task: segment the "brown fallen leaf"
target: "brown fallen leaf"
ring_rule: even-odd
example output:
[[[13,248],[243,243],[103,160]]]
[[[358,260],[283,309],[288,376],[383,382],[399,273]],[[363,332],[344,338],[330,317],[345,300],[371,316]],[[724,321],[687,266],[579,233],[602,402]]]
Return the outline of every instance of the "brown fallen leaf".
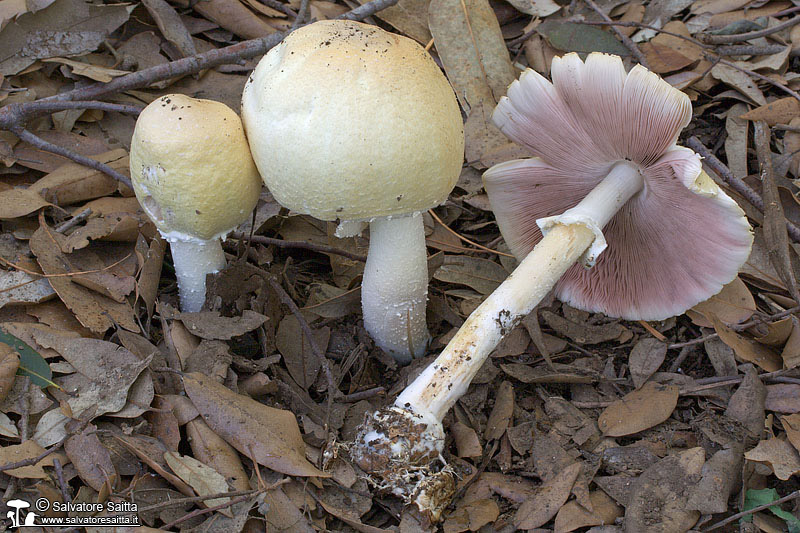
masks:
[[[8,271],[4,270],[0,272],[0,307],[10,304],[40,303],[54,297],[55,292],[47,279],[29,274],[21,271]]]
[[[796,384],[791,384],[779,383],[766,386],[766,390],[765,409],[772,412],[786,414],[800,413],[800,385]]]
[[[571,320],[546,310],[541,310],[540,315],[545,322],[558,333],[571,339],[576,342],[583,344],[596,344],[616,339],[626,331],[626,328],[618,322],[613,322],[601,325],[593,325],[580,321]]]
[[[445,255],[443,265],[436,270],[433,277],[438,280],[456,284],[465,285],[484,295],[493,292],[508,275],[503,267],[491,260],[461,255]]]
[[[250,489],[249,479],[238,454],[234,448],[210,429],[204,421],[198,417],[186,423],[186,434],[194,456],[201,461],[213,468],[227,479],[234,490],[246,490]]]
[[[245,39],[257,39],[276,32],[276,30],[243,5],[239,0],[208,0],[197,3],[185,2],[186,7],[191,6],[196,12],[218,24],[222,27]]]
[[[10,346],[0,342],[0,403],[9,395],[14,382],[17,370],[19,367],[19,356],[15,350]]]
[[[60,206],[64,206],[113,194],[121,186],[118,181],[97,170],[69,161],[38,180],[30,186],[29,190]],[[125,175],[129,175],[129,164],[128,154],[125,149],[118,148],[90,157],[109,166]]]
[[[745,459],[765,464],[771,468],[778,479],[786,481],[794,475],[800,473],[800,455],[796,449],[784,438],[775,437],[767,440],[760,441],[756,447],[749,451],[745,452]]]
[[[327,473],[320,471],[305,459],[305,446],[293,413],[264,405],[248,397],[236,393],[202,374],[190,373],[183,376],[186,392],[211,429],[246,456],[267,467],[287,475],[329,477]]]
[[[718,451],[703,465],[700,481],[691,489],[692,493],[687,504],[688,508],[699,511],[703,514],[713,514],[726,512],[728,508],[728,500],[739,487],[743,460],[742,446],[734,446],[734,447]]]
[[[481,499],[464,503],[459,503],[456,507],[447,517],[443,525],[443,529],[444,533],[460,533],[468,531],[478,531],[483,527],[496,521],[499,516],[500,510],[496,502],[490,499]]]
[[[195,490],[198,496],[206,496],[221,493],[228,492],[228,484],[222,475],[207,465],[189,456],[184,456],[168,450],[164,455],[164,460],[173,472]],[[223,497],[203,501],[206,506],[211,507],[228,503],[231,498]],[[232,517],[229,509],[221,509],[221,513],[227,516]]]
[[[302,330],[300,324],[294,315],[287,315],[281,321],[275,335],[276,346],[283,358],[289,372],[297,383],[304,389],[310,388],[316,380],[321,366],[319,358],[314,355],[309,342]],[[329,327],[325,327],[313,329],[312,334],[316,344],[323,354],[326,353],[331,331]]]
[[[203,339],[216,340],[228,340],[254,330],[262,325],[267,321],[268,317],[250,310],[244,310],[241,316],[231,317],[223,317],[218,312],[208,311],[193,313],[179,313],[164,306],[165,317],[180,320],[191,334]]]
[[[31,249],[45,274],[58,276],[49,278],[50,284],[67,307],[73,312],[80,323],[96,334],[102,334],[116,324],[130,331],[139,332],[132,308],[126,303],[120,303],[78,285],[66,275],[70,273],[65,267],[71,261],[60,251],[60,245],[66,237],[55,232],[41,220],[41,225],[30,238]]]
[[[709,317],[713,315],[726,324],[737,324],[750,318],[757,308],[752,294],[742,280],[737,277],[722,288],[720,292],[690,309],[686,313],[692,320],[696,324],[703,327],[713,327],[713,322]]]
[[[631,392],[614,402],[603,411],[598,420],[598,425],[601,431],[607,436],[615,437],[634,434],[662,423],[669,418],[677,404],[679,393],[679,387],[672,385],[662,385],[648,381],[644,386]]]
[[[198,54],[189,32],[186,28],[177,12],[164,0],[143,0],[144,5],[156,23],[163,36],[174,45],[181,53],[184,58]]]
[[[97,491],[113,488],[117,479],[117,474],[109,450],[102,445],[96,434],[97,427],[89,425],[79,434],[73,435],[64,443],[64,450],[76,469],[78,474],[82,481]]]
[[[655,338],[651,337],[644,337],[637,342],[632,349],[629,358],[629,363],[631,375],[635,387],[639,388],[657,371],[663,362],[667,351],[667,345]]]
[[[792,96],[784,98],[780,98],[751,110],[741,115],[742,119],[753,121],[763,120],[770,126],[777,124],[788,124],[795,118],[800,117],[800,103]]]
[[[508,381],[503,381],[497,391],[495,398],[495,403],[487,421],[484,434],[484,438],[488,440],[495,440],[502,437],[509,425],[514,411],[514,389],[512,384]]]
[[[428,27],[428,7],[431,0],[401,0],[396,4],[378,12],[377,17],[386,22],[400,32],[410,37],[425,46],[432,38],[431,33]],[[359,3],[364,4],[368,0],[359,0]]]
[[[704,450],[699,446],[662,459],[642,473],[633,483],[630,493],[630,499],[626,508],[623,527],[625,533],[674,533],[688,531],[696,522],[700,516],[699,512],[687,508],[687,503],[690,493],[685,487],[695,484],[699,478],[705,458]]]
[[[476,457],[480,457],[483,452],[477,433],[474,429],[456,420],[450,427],[450,432],[453,436],[458,452],[458,456],[462,458]]]
[[[35,459],[45,452],[45,449],[32,440],[27,440],[19,444],[0,447],[0,466],[16,463],[21,461]],[[6,470],[3,473],[16,478],[33,479],[46,479],[49,475],[44,471],[43,467],[47,466],[52,467],[54,459],[59,459],[64,465],[68,459],[60,452],[56,452],[51,454],[34,464],[17,468]]]
[[[715,330],[722,341],[733,349],[735,354],[739,360],[747,362],[752,362],[768,372],[778,371],[782,365],[781,357],[769,348],[751,339],[749,339],[737,333],[715,317],[711,317]]]
[[[715,78],[732,87],[747,97],[755,103],[759,105],[766,105],[767,101],[755,82],[745,73],[730,66],[718,62],[711,70],[711,75]]]
[[[521,504],[514,516],[514,526],[521,529],[530,529],[537,528],[545,524],[556,515],[559,510],[566,502],[582,468],[581,463],[573,463],[541,486],[532,497]]]
[[[555,518],[554,533],[565,533],[573,531],[582,527],[586,527],[613,524],[615,520],[623,514],[623,509],[609,496],[603,490],[596,490],[589,493],[592,504],[592,512],[586,509],[573,500],[562,506]]]
[[[39,195],[36,191],[30,189],[12,188],[0,192],[0,219],[11,219],[28,215],[44,207],[52,205]]]

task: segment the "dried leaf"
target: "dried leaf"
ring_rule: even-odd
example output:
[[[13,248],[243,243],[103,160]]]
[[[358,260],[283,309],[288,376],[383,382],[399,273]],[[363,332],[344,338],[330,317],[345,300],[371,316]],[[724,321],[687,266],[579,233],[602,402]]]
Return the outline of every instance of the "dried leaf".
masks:
[[[52,372],[47,362],[42,355],[26,343],[12,334],[0,329],[0,342],[12,348],[19,356],[19,364],[17,370],[17,374],[29,377],[34,385],[43,388],[53,385],[52,378]],[[7,325],[5,329],[9,329]]]
[[[269,407],[245,396],[239,395],[220,384],[198,373],[191,373],[183,376],[186,392],[211,429],[246,456],[269,468],[288,475],[330,477],[317,469],[305,459],[305,446],[293,413]]]
[[[792,119],[800,116],[800,101],[790,96],[785,98],[781,98],[751,110],[741,115],[741,119],[752,121],[764,121],[770,126],[777,124],[789,124]]]
[[[68,162],[61,165],[56,169],[38,180],[30,186],[29,190],[58,205],[64,206],[113,194],[120,186],[119,182],[113,178],[97,170],[72,162]],[[126,150],[120,148],[104,152],[90,157],[109,166],[129,177],[129,158]]]
[[[168,450],[164,455],[164,460],[174,473],[190,486],[200,496],[206,496],[219,493],[228,492],[228,485],[224,477],[212,468],[191,457],[181,455]],[[209,507],[225,504],[231,500],[227,497],[205,500],[205,504]],[[225,514],[231,516],[229,511]]]
[[[508,427],[514,412],[514,390],[512,384],[507,381],[503,381],[498,390],[495,399],[495,404],[490,414],[486,424],[486,429],[484,433],[484,438],[488,440],[495,440],[501,438]]]
[[[702,448],[693,448],[662,459],[642,473],[632,484],[629,501],[626,508],[623,528],[625,533],[668,533],[688,531],[695,523],[700,516],[699,512],[687,509],[687,502],[691,492],[685,488],[694,484],[699,478],[705,458],[705,454]]]
[[[298,321],[294,315],[287,315],[282,320],[277,330],[275,340],[278,351],[283,355],[287,368],[294,379],[302,388],[307,389],[314,383],[321,367],[321,362],[318,357],[314,355],[309,342]],[[331,331],[328,326],[312,330],[312,334],[317,345],[322,354],[326,353]]]
[[[73,393],[66,401],[77,416],[87,410],[92,410],[94,416],[120,411],[126,404],[129,389],[144,369],[149,365],[150,359],[141,360],[126,349],[113,343],[97,339],[77,338],[69,338],[42,330],[37,330],[33,332],[37,343],[47,348],[55,348],[79,373],[62,378],[62,383],[71,383],[71,387],[65,387]]]
[[[3,58],[0,62],[0,75],[14,75],[40,59],[62,56],[72,56],[94,51],[110,33],[126,22],[134,6],[114,5],[94,5],[78,0],[59,0],[41,11],[21,15],[14,24],[6,26],[0,34],[0,48],[4,51]]]
[[[536,17],[545,17],[554,13],[561,9],[561,6],[552,0],[508,0],[518,11]]]
[[[466,111],[479,104],[493,106],[506,92],[508,86],[516,77],[497,19],[487,0],[431,0],[428,13],[428,23],[449,81],[453,86],[462,108]]]
[[[53,58],[49,59],[44,59],[43,62],[51,62],[69,66],[72,70],[72,74],[86,77],[96,81],[107,83],[111,81],[116,77],[122,76],[131,73],[127,71],[108,68],[70,59],[62,58]],[[74,120],[84,113],[82,110],[75,110]],[[72,129],[73,120],[70,124],[71,125],[63,130],[68,131]]]
[[[0,435],[13,439],[19,439],[20,435],[18,430],[11,419],[5,414],[0,412]]]
[[[591,511],[583,507],[575,500],[569,501],[561,508],[556,516],[554,524],[554,533],[566,533],[584,527],[613,524],[617,518],[621,517],[623,513],[622,507],[616,504],[613,499],[601,490],[595,490],[590,493],[592,507]]]
[[[32,440],[27,440],[18,445],[9,445],[0,447],[0,466],[3,466],[38,457],[46,451],[40,446]],[[62,464],[66,461],[63,455],[57,452],[51,454],[34,464],[4,471],[3,473],[16,478],[33,479],[45,479],[49,476],[43,469],[44,466],[53,467],[53,460],[57,458],[61,460]]]
[[[580,463],[573,463],[559,472],[556,476],[544,483],[531,498],[523,502],[518,509],[514,517],[514,525],[520,529],[533,529],[542,526],[555,516],[558,511],[567,500],[582,468]]]
[[[254,330],[261,326],[267,321],[268,317],[250,310],[244,310],[241,316],[233,317],[223,317],[218,312],[208,311],[193,313],[173,313],[168,317],[180,320],[192,334],[204,339],[219,340],[228,340]]]
[[[398,3],[385,9],[379,11],[376,16],[396,29],[403,34],[407,35],[421,44],[426,45],[431,39],[431,33],[428,27],[428,11],[430,0],[400,0]],[[359,0],[359,3],[364,4],[368,0]]]
[[[438,280],[468,286],[485,295],[493,292],[508,275],[504,268],[500,265],[487,259],[458,255],[445,255],[444,263],[434,274],[434,278]]]
[[[711,75],[715,78],[732,87],[740,92],[758,105],[766,105],[767,101],[755,82],[745,73],[730,66],[718,62],[711,70]]]
[[[20,360],[17,352],[14,347],[4,343],[0,343],[0,403],[6,398],[12,389],[17,371],[20,365]]]
[[[70,279],[65,265],[70,265],[70,261],[61,251],[59,245],[64,242],[65,237],[45,225],[41,225],[30,238],[31,249],[45,274],[60,276],[49,278],[50,284],[67,307],[72,311],[83,326],[98,334],[102,334],[116,324],[130,331],[139,332],[132,308],[126,303],[119,303],[88,289],[79,286]]]
[[[748,173],[747,149],[748,143],[749,125],[746,119],[742,115],[748,108],[744,103],[737,103],[728,111],[726,119],[726,129],[725,150],[728,166],[733,174],[739,178],[744,178]]]
[[[54,296],[55,292],[47,279],[40,277],[34,277],[22,271],[0,271],[0,307],[10,304],[33,303],[40,303]]]
[[[767,465],[771,468],[778,479],[786,481],[793,475],[800,473],[800,455],[796,449],[786,440],[782,438],[772,438],[760,441],[758,445],[753,449],[746,452],[744,457],[749,461],[759,462]]]
[[[603,30],[598,27],[552,19],[547,19],[537,27],[538,33],[544,37],[550,45],[559,50],[567,52],[603,52],[626,57],[631,53],[611,32]]]
[[[638,388],[642,386],[659,368],[663,362],[667,351],[667,345],[657,339],[650,337],[645,337],[638,341],[632,349],[629,358],[629,362],[631,374],[634,384]]]
[[[102,445],[96,434],[96,427],[89,425],[79,434],[71,436],[63,446],[67,456],[75,467],[82,481],[97,491],[101,491],[104,487],[109,488],[115,484],[117,475],[109,450]]]
[[[571,339],[581,344],[596,344],[613,340],[619,338],[627,329],[618,322],[613,322],[602,325],[593,325],[587,324],[583,321],[579,322],[568,319],[549,311],[544,310],[539,313],[545,322],[558,333]]]
[[[237,0],[204,0],[206,1],[191,4],[191,8],[204,17],[213,21],[238,36],[245,39],[256,39],[275,33],[275,29],[260,18]]]
[[[754,363],[766,371],[771,372],[779,370],[782,366],[782,361],[780,356],[767,347],[757,342],[740,335],[716,318],[712,318],[715,330],[722,341],[733,349],[737,358],[743,361]]]
[[[143,0],[144,5],[156,23],[163,36],[169,41],[174,44],[184,57],[196,55],[197,51],[191,36],[180,17],[172,6],[171,6],[164,0]]]
[[[250,484],[238,453],[233,447],[211,430],[205,422],[198,417],[186,423],[186,434],[194,456],[199,460],[213,468],[228,480],[234,490],[250,490]]]
[[[679,387],[672,385],[662,385],[647,381],[642,388],[632,391],[606,408],[601,414],[598,420],[598,426],[605,435],[614,437],[634,434],[662,423],[669,418],[677,404],[679,393]]]
[[[468,531],[479,531],[482,527],[494,522],[499,517],[500,509],[495,501],[488,499],[481,499],[467,503],[459,503],[453,511],[448,515],[446,520],[443,525],[443,529],[444,533],[460,533]]]
[[[472,428],[460,422],[456,421],[450,427],[450,431],[453,436],[458,452],[458,456],[462,458],[476,457],[480,457],[483,451],[476,431]]]
[[[692,320],[696,324],[703,327],[713,327],[713,321],[709,318],[713,315],[724,323],[735,324],[742,322],[750,318],[757,308],[753,296],[742,280],[738,277],[724,286],[719,293],[696,305],[686,313]]]
[[[34,191],[30,189],[11,188],[0,192],[0,219],[11,219],[27,215],[52,204],[46,201]]]

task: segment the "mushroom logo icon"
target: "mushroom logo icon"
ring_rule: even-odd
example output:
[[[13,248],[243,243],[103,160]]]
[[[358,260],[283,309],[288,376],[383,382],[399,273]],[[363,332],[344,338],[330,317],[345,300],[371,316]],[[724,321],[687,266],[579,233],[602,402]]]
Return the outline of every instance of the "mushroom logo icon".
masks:
[[[25,526],[33,526],[37,513],[31,512],[27,512],[24,519],[24,522],[20,522],[20,512],[22,509],[26,509],[30,507],[30,503],[23,500],[14,499],[7,502],[7,506],[15,510],[7,512],[7,516],[11,521],[11,528],[19,528]]]

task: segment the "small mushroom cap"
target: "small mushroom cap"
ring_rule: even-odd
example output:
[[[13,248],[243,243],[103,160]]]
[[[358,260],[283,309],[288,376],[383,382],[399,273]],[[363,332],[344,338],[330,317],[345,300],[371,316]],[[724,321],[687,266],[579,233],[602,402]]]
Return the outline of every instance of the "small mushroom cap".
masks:
[[[638,64],[627,74],[619,57],[592,52],[584,63],[575,53],[552,60],[552,84],[530,69],[512,84],[492,115],[495,123],[512,140],[527,147],[535,158],[501,163],[484,173],[484,183],[503,236],[514,254],[522,259],[543,236],[535,220],[561,213],[574,206],[596,186],[616,163],[624,159],[637,165],[644,178],[644,188],[632,197],[602,230],[609,245],[590,270],[575,264],[556,285],[556,297],[578,308],[633,320],[659,320],[677,315],[713,295],[734,278],[749,254],[753,236],[743,211],[702,170],[700,159],[692,150],[674,145],[679,133],[691,120],[691,104],[686,96]]]
[[[135,193],[144,210],[163,234],[209,240],[226,233],[247,219],[257,202],[262,185],[260,177],[251,156],[241,121],[235,112],[220,102],[192,98],[181,94],[172,94],[156,99],[144,109],[137,120],[131,144],[130,161],[131,176]]]
[[[256,163],[267,185],[279,204],[323,220],[358,220],[425,210],[444,202],[458,179],[463,158],[464,138],[461,115],[453,90],[429,54],[417,42],[370,25],[349,21],[320,21],[295,31],[265,55],[245,86],[242,102],[242,116]]]

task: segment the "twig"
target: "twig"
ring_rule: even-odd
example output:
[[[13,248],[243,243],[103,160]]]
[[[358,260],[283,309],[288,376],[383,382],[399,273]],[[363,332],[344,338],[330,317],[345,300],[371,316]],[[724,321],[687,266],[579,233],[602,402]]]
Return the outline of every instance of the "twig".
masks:
[[[291,27],[290,32],[295,30],[299,27],[306,22],[306,19],[308,15],[309,0],[301,0],[301,3],[294,21]]]
[[[648,68],[648,66],[646,58],[633,40],[629,37],[620,31],[616,25],[611,25],[610,27],[626,47],[641,65]],[[584,0],[587,5],[591,8],[608,23],[612,23],[613,21],[606,13],[602,11],[598,5],[592,0]]]
[[[249,240],[250,242],[276,246],[280,248],[292,248],[305,249],[317,252],[333,254],[348,258],[355,261],[366,262],[366,256],[356,254],[343,250],[329,246],[316,244],[304,241],[289,241],[257,235],[251,237],[240,232],[232,232],[228,237],[240,240]]]
[[[386,391],[384,387],[379,386],[373,388],[342,396],[339,400],[345,403],[352,403],[360,401],[366,399],[372,398],[376,396],[381,396],[385,395]]]
[[[45,99],[31,102],[10,104],[2,109],[4,113],[0,113],[0,128],[9,130],[13,127],[23,125],[32,119],[49,114],[67,110],[80,110],[89,109],[137,115],[141,112],[141,108],[134,106],[98,101],[55,101]]]
[[[274,9],[279,10],[292,17],[296,17],[297,13],[286,4],[277,0],[258,0],[263,4]]]
[[[796,16],[789,20],[770,28],[738,34],[720,35],[703,35],[703,41],[710,44],[729,44],[753,39],[773,34],[800,23],[800,16]]]
[[[214,512],[218,510],[224,509],[245,501],[250,497],[248,496],[240,496],[229,500],[231,501],[207,508],[200,508],[188,513],[164,526],[162,526],[162,529],[167,530],[194,517],[200,516]]]
[[[243,496],[247,496],[255,494],[259,492],[258,490],[251,489],[247,490],[220,493],[208,495],[190,497],[186,497],[173,499],[138,509],[138,513],[148,512],[181,505],[188,503],[192,503],[226,497],[233,498]]]
[[[693,136],[687,140],[686,145],[699,154],[712,169],[735,191],[742,196],[759,211],[764,212],[764,202],[760,195],[742,180],[738,178],[717,158],[703,144],[697,137]],[[800,243],[800,228],[787,219],[786,224],[789,235],[794,242]]]
[[[776,54],[785,50],[787,46],[779,44],[762,46],[754,45],[734,45],[720,46],[715,50],[719,55],[724,56],[755,55],[755,56]]]
[[[34,458],[30,458],[15,462],[16,463],[9,463],[4,465],[0,465],[0,472],[2,472],[36,464],[62,447],[66,441],[68,437],[67,436]]]
[[[74,216],[70,219],[59,225],[55,227],[55,231],[59,233],[63,233],[68,230],[87,219],[92,213],[91,208],[87,208]]]
[[[62,465],[58,458],[54,458],[53,463],[54,468],[63,500],[64,503],[71,503],[71,498],[67,489],[67,487],[64,481]]]
[[[741,518],[770,508],[770,507],[784,503],[800,497],[800,490],[799,490],[776,500],[730,516],[702,530],[704,532],[712,531]]]
[[[75,162],[104,173],[132,189],[132,185],[130,179],[116,170],[105,164],[55,144],[46,141],[37,136],[20,126],[15,126],[10,128],[11,132],[23,141],[28,143],[35,147],[45,151],[53,153],[69,159]]]
[[[751,319],[743,323],[730,325],[728,327],[734,331],[742,331],[752,326],[765,322],[770,323],[781,319],[795,313],[800,312],[800,306],[796,306],[763,318],[755,319]],[[668,349],[676,349],[703,343],[708,340],[718,337],[718,333],[714,333],[689,341],[668,345]]]
[[[479,244],[461,235],[446,225],[436,213],[431,209],[429,212],[434,220],[440,224],[443,228],[460,240],[472,245],[483,251],[507,257],[514,257],[513,255],[495,250]],[[474,252],[478,250],[471,250],[465,248],[465,250]]]
[[[325,376],[328,390],[326,420],[325,421],[326,431],[330,431],[330,418],[334,396],[338,396],[339,394],[328,360],[324,353],[316,342],[311,329],[308,323],[295,303],[277,280],[271,275],[267,274],[266,277],[271,287],[275,291],[282,303],[288,307],[297,320],[311,348],[312,353],[318,360]]]

